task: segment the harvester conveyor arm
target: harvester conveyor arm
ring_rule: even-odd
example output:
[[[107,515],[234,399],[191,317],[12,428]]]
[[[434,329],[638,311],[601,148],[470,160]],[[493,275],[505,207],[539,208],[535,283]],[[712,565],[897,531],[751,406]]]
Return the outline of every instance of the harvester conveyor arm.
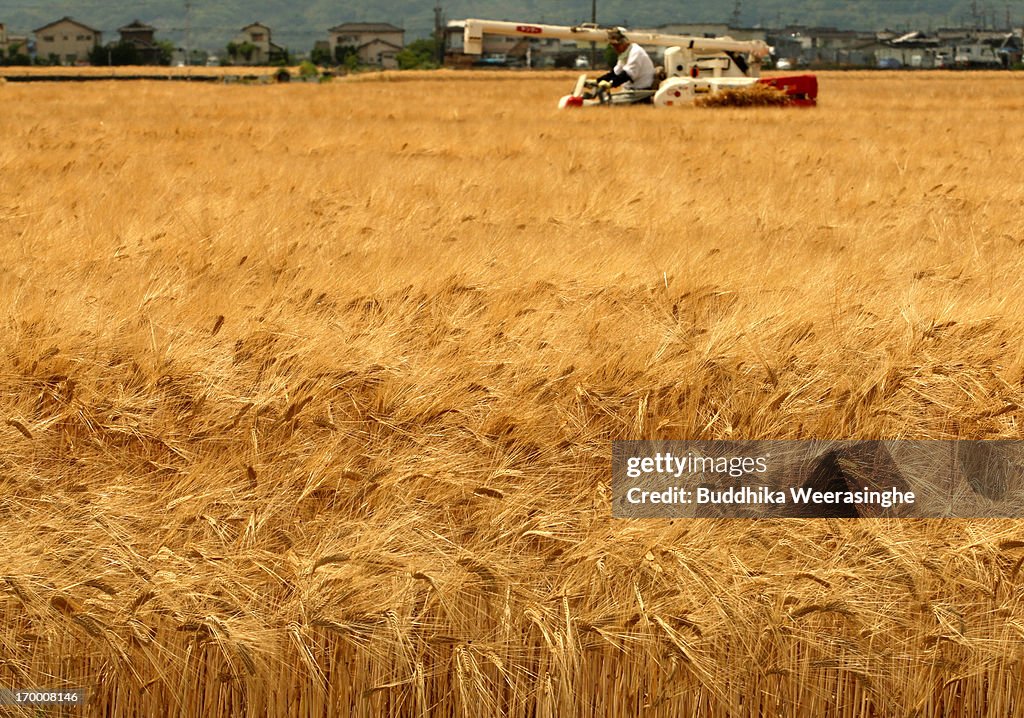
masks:
[[[468,54],[482,54],[483,36],[487,34],[542,38],[555,38],[588,42],[603,43],[608,41],[608,29],[592,25],[564,26],[471,19],[466,19],[464,33],[464,52]],[[734,52],[747,53],[758,58],[763,58],[771,52],[767,44],[759,40],[739,41],[728,38],[709,38],[657,33],[626,31],[625,35],[630,41],[638,44],[670,47],[675,46],[697,52]]]

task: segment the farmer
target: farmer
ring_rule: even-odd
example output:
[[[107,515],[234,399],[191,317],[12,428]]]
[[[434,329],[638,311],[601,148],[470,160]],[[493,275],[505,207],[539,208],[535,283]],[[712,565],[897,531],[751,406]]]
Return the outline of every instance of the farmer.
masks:
[[[653,89],[655,78],[655,71],[653,63],[646,51],[638,44],[629,41],[622,28],[616,28],[608,31],[609,43],[618,55],[617,63],[612,70],[598,78],[598,83],[607,83],[605,87],[618,87],[623,85],[625,89],[644,90]]]

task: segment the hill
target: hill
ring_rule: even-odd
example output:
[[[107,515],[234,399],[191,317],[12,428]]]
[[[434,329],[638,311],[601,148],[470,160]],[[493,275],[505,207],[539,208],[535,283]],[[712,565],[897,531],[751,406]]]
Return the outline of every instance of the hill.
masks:
[[[192,2],[190,22],[194,46],[215,50],[222,48],[244,24],[257,19],[273,27],[275,41],[297,51],[307,51],[316,39],[326,36],[326,28],[345,21],[390,21],[407,29],[407,40],[428,34],[433,25],[433,2],[429,0],[373,0],[366,2],[351,0],[310,0],[304,3],[228,0],[221,2]],[[741,24],[781,25],[791,23],[835,26],[845,28],[918,27],[922,28],[973,22],[970,3],[964,0],[948,3],[937,0],[869,0],[852,4],[835,0],[749,0],[738,7]],[[151,0],[128,9],[94,1],[42,0],[31,5],[12,6],[0,19],[14,32],[26,32],[67,14],[112,35],[117,28],[137,17],[156,26],[163,38],[182,41],[186,24],[185,4],[179,0]],[[649,0],[641,4],[622,0],[601,0],[598,4],[598,20],[603,23],[637,26],[677,22],[721,22],[730,19],[732,5],[713,0],[694,0],[684,6],[674,0]],[[569,0],[557,3],[534,0],[456,0],[441,3],[446,18],[478,17],[568,23],[590,20],[591,3],[584,0]],[[1005,24],[1004,13],[989,14],[984,22]]]

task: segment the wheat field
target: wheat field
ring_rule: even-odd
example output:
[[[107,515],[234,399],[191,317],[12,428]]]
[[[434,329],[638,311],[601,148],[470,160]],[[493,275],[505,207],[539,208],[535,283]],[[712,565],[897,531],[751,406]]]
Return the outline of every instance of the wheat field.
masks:
[[[1024,532],[1018,521],[613,520],[609,514],[612,439],[913,438],[1020,438],[1024,407],[1024,128],[1024,73],[823,73],[819,108],[554,110],[573,76],[442,72],[377,75],[324,84],[257,86],[169,83],[0,84],[0,337],[0,687],[88,687],[89,703],[68,715],[131,716],[948,716],[1018,716],[1024,699]]]

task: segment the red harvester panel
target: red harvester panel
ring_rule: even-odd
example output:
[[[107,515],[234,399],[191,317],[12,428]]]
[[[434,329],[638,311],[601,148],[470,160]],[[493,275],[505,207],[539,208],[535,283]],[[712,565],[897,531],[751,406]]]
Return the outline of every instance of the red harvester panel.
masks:
[[[795,75],[793,76],[763,78],[759,79],[760,83],[769,85],[783,91],[791,98],[792,104],[800,106],[815,106],[818,90],[817,79],[815,75]]]

